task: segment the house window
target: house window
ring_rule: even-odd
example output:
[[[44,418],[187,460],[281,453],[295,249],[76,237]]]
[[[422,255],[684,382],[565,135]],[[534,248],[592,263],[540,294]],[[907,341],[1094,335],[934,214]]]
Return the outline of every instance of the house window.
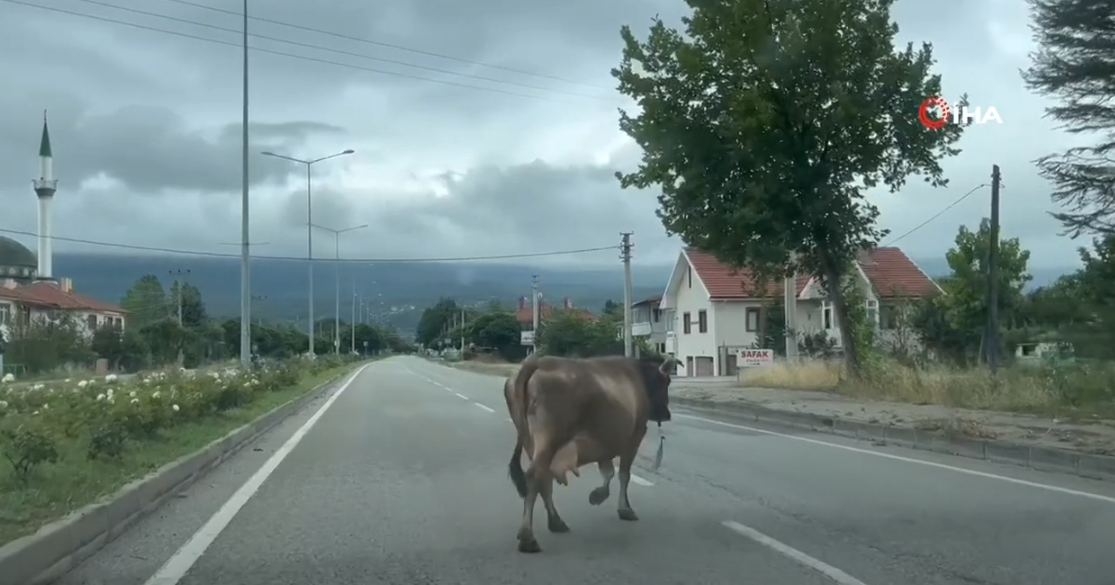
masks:
[[[0,324],[6,324],[10,322],[11,316],[11,305],[6,303],[0,305]]]
[[[97,329],[97,316],[93,314],[87,316],[87,323],[88,329],[93,330]]]
[[[661,310],[657,308],[656,308],[652,310],[652,314],[653,322],[656,323],[660,322],[661,314]]]
[[[760,309],[755,307],[748,307],[745,312],[745,330],[748,332],[756,332],[759,330],[760,316]]]
[[[823,301],[821,306],[823,329],[830,332],[833,328],[833,305],[828,301]]]
[[[868,300],[865,302],[866,308],[866,314],[867,322],[873,326],[877,327],[879,324],[879,304],[877,300]]]
[[[691,315],[688,311],[683,314],[683,334],[691,334]]]
[[[699,310],[698,315],[698,321],[699,333],[707,333],[707,314],[706,310]]]
[[[898,328],[898,321],[900,316],[895,305],[880,305],[879,310],[879,328],[883,330],[892,330]]]
[[[688,269],[687,267],[687,272],[688,288],[692,288],[692,269],[690,266]]]

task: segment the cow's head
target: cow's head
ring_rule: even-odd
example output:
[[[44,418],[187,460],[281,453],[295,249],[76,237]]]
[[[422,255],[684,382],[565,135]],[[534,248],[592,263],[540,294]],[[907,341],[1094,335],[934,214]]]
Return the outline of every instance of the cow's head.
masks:
[[[672,357],[649,356],[639,359],[639,370],[648,399],[649,405],[649,420],[659,423],[671,421],[671,414],[669,410],[669,387],[675,362]]]

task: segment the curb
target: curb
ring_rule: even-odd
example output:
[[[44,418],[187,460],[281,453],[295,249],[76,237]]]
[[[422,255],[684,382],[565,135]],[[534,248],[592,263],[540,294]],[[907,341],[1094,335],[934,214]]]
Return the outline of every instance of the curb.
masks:
[[[974,439],[953,433],[902,428],[878,424],[851,421],[811,414],[775,410],[752,404],[720,403],[706,400],[672,397],[671,403],[696,411],[756,422],[770,422],[816,432],[870,441],[877,446],[892,445],[1000,463],[1008,463],[1042,471],[1068,473],[1086,478],[1107,481],[1115,481],[1115,457],[1071,452],[1067,450],[1033,446],[991,439]]]
[[[101,549],[167,500],[199,479],[254,440],[335,387],[337,382],[360,370],[362,364],[325,382],[298,398],[277,407],[249,423],[234,430],[200,450],[165,465],[154,473],[125,485],[111,497],[78,510],[63,518],[45,526],[35,533],[18,539],[0,547],[0,585],[41,585],[58,579]]]

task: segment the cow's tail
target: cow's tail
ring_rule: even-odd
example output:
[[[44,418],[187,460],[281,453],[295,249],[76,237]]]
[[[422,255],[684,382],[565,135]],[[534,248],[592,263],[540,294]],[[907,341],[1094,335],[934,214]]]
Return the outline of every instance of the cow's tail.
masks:
[[[526,498],[528,489],[526,474],[523,468],[521,459],[524,446],[524,434],[529,434],[530,430],[527,424],[527,393],[526,388],[530,378],[538,368],[536,356],[530,356],[525,360],[514,378],[505,382],[512,386],[508,399],[509,410],[514,410],[511,414],[515,419],[514,423],[516,427],[516,441],[512,456],[508,464],[509,476],[521,498]]]

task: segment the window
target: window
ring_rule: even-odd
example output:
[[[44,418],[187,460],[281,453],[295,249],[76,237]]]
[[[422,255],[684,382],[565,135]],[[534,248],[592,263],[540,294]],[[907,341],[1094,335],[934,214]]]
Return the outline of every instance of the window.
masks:
[[[833,328],[833,307],[829,301],[822,301],[822,307],[821,305],[823,329],[830,332]]]
[[[688,267],[687,270],[688,288],[692,288],[692,267]]]
[[[10,322],[11,318],[11,305],[6,303],[4,304],[0,304],[0,324],[6,324]]]
[[[653,308],[655,309],[652,309],[652,314],[653,322],[656,323],[660,322],[661,314],[661,310],[657,308]]]
[[[745,331],[750,332],[756,332],[759,330],[760,316],[760,308],[748,307],[745,313]]]
[[[88,329],[93,330],[97,329],[97,317],[95,314],[87,315],[87,323]]]
[[[707,333],[707,314],[706,310],[699,310],[698,315],[698,325],[700,333]]]
[[[868,300],[865,302],[866,310],[866,315],[867,323],[877,327],[879,324],[879,304],[877,300]]]
[[[683,334],[691,334],[691,315],[689,312],[685,312],[682,317],[683,321]]]

